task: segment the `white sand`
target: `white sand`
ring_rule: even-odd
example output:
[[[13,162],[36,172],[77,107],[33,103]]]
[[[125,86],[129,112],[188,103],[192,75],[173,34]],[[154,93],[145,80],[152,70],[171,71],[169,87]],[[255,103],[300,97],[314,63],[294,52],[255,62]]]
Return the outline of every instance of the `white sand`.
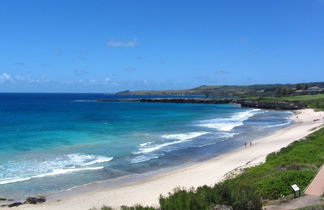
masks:
[[[72,195],[58,201],[49,201],[39,205],[24,205],[17,208],[20,209],[51,209],[56,210],[60,209],[79,210],[83,209],[87,210],[93,207],[99,207],[106,205],[116,207],[123,205],[132,205],[136,204],[151,205],[158,206],[158,199],[160,194],[166,194],[178,186],[185,187],[195,187],[205,185],[212,185],[224,178],[224,175],[239,167],[246,167],[263,162],[268,154],[277,151],[293,142],[306,136],[323,125],[324,112],[315,112],[310,109],[297,111],[298,119],[294,116],[295,124],[287,128],[282,129],[271,135],[262,139],[253,142],[253,146],[242,147],[232,152],[228,153],[207,161],[183,168],[163,173],[132,184],[127,184],[116,187],[108,187],[103,189],[82,193]],[[314,122],[313,120],[317,118],[321,120]]]

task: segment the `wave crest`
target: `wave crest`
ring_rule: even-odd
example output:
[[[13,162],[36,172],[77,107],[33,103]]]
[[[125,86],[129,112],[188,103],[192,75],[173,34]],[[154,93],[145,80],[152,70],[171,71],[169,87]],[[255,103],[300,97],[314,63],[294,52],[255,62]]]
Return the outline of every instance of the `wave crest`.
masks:
[[[254,110],[249,110],[242,112],[237,113],[228,118],[220,118],[208,120],[204,120],[197,126],[204,127],[220,130],[218,131],[230,131],[234,128],[240,126],[242,126],[244,121],[248,119],[258,113],[260,113],[260,110],[258,109],[252,109]]]
[[[88,166],[94,165],[100,163],[112,161],[113,157],[98,156],[94,155],[88,155],[82,154],[76,153],[78,154],[71,154],[56,158],[53,160],[42,161],[42,162],[34,160],[26,161],[12,161],[8,162],[0,167],[0,184],[7,184],[16,182],[20,182],[29,180],[33,178],[39,178],[48,176],[52,176],[75,172],[79,171],[96,170],[102,169],[104,166],[90,167]]]
[[[149,146],[145,144],[146,145],[140,145],[140,147],[138,151],[133,154],[143,154],[152,152],[171,145],[177,144],[194,139],[195,138],[209,133],[207,132],[191,132],[189,133],[177,134],[163,135],[162,138],[164,139],[171,140],[173,139],[177,141],[172,141],[160,144]]]

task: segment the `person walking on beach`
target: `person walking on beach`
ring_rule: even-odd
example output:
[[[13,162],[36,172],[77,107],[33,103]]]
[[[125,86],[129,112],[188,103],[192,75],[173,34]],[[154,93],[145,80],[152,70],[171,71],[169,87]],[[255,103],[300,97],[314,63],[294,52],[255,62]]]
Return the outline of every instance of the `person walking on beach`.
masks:
[[[245,142],[245,148],[247,146],[247,142]]]
[[[252,142],[250,142],[250,148],[252,146]]]

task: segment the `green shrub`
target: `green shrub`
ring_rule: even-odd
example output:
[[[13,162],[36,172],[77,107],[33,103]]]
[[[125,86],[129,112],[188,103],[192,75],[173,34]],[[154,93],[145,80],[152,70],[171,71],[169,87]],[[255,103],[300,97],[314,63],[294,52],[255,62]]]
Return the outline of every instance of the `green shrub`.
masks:
[[[101,206],[101,210],[113,210],[113,208],[107,206],[103,206],[102,208]]]
[[[164,196],[160,196],[159,203],[160,201],[160,208],[163,210],[189,210],[200,209],[202,210],[209,209],[211,204],[207,202],[206,203],[207,193],[208,195],[210,194],[206,192],[208,191],[200,190],[196,192],[195,193],[194,189],[187,190],[180,188],[176,188],[173,193],[169,193],[169,195],[165,197]]]
[[[155,209],[154,207],[150,207],[138,205],[131,207],[125,206],[121,206],[121,210],[155,210]]]
[[[293,184],[297,184],[302,190],[307,186],[323,163],[324,161],[324,128],[307,137],[305,140],[297,141],[275,153],[268,155],[265,163],[251,168],[246,169],[244,173],[231,180],[234,184],[241,184],[252,185],[256,187],[257,191],[263,199],[276,199],[286,195],[292,194],[290,186]]]
[[[231,200],[230,202],[233,209],[242,210],[255,210],[262,209],[262,203],[261,199],[256,190],[252,185],[242,185],[232,189],[231,192]]]
[[[264,199],[269,199],[278,198],[282,196],[283,195],[288,195],[292,193],[291,187],[290,186],[294,184],[296,184],[302,189],[304,189],[309,183],[309,182],[315,174],[315,172],[311,171],[299,171],[291,170],[293,171],[288,171],[281,173],[279,173],[275,176],[268,177],[264,179],[259,181],[256,183],[257,189],[257,191],[261,194]]]
[[[260,197],[256,192],[256,190],[253,186],[243,185],[238,185],[234,186],[230,181],[226,181],[217,184],[213,187],[209,187],[205,186],[197,188],[197,190],[192,189],[188,190],[178,188],[172,193],[165,197],[161,196],[160,199],[160,205],[162,210],[195,210],[199,209],[203,210],[207,210],[211,209],[214,205],[218,204],[222,204],[226,205],[231,206],[236,210],[256,210],[261,209],[262,205]]]

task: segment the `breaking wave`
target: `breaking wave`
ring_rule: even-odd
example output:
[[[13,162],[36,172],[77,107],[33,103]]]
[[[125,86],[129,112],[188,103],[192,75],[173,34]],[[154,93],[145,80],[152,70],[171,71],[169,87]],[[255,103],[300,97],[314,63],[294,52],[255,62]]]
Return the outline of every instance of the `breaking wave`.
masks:
[[[103,169],[103,166],[89,167],[89,166],[105,162],[109,162],[113,159],[112,157],[98,156],[93,155],[75,154],[70,154],[60,157],[56,158],[53,160],[49,160],[41,162],[35,161],[10,161],[5,164],[0,166],[0,184],[6,184],[25,181],[35,178],[39,178],[64,174],[76,172],[80,171],[97,170]]]
[[[277,124],[271,125],[266,126],[267,128],[278,127],[286,126],[291,124],[291,120],[289,120],[286,122]]]
[[[138,163],[147,161],[158,158],[162,155],[158,154],[152,153],[158,151],[165,147],[178,144],[185,142],[190,141],[193,139],[198,137],[210,133],[208,132],[190,132],[188,133],[172,134],[166,135],[162,135],[161,138],[165,140],[167,140],[167,142],[158,144],[153,144],[153,142],[146,142],[139,145],[139,149],[135,152],[132,153],[139,156],[134,158],[129,162],[134,163]]]
[[[156,144],[151,146],[151,143],[149,147],[148,144],[141,144],[139,150],[133,154],[143,154],[152,152],[171,145],[177,144],[191,140],[195,138],[209,133],[207,132],[189,132],[191,133],[177,134],[163,135],[162,138],[165,139],[170,140],[174,140],[176,141],[171,141],[159,144]]]
[[[234,128],[240,126],[242,126],[244,121],[248,119],[258,113],[260,113],[260,110],[258,109],[252,109],[254,110],[249,110],[242,112],[237,113],[228,118],[221,118],[206,120],[200,121],[200,124],[199,122],[198,126],[210,128],[215,129],[221,131],[230,131]]]

